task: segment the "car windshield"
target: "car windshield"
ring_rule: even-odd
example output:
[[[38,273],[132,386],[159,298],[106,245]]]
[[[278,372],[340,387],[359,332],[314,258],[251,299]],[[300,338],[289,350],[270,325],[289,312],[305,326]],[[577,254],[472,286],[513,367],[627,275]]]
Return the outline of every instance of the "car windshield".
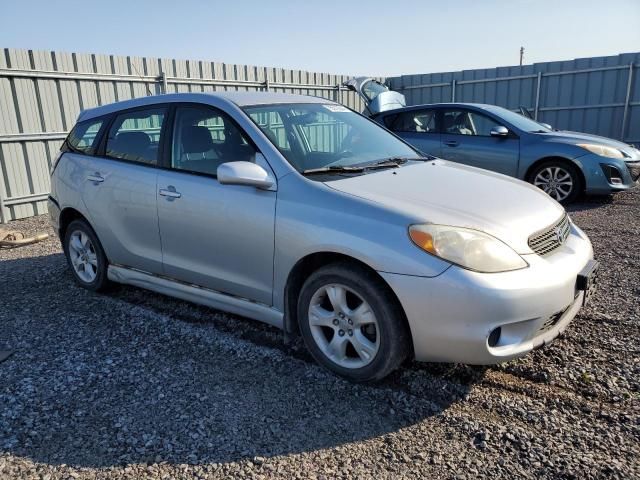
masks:
[[[253,120],[293,167],[302,172],[328,167],[335,171],[343,167],[363,166],[372,165],[390,159],[419,159],[423,157],[412,148],[375,123],[341,105],[312,103],[314,104],[276,104],[244,107],[244,111]]]
[[[541,124],[518,113],[516,113],[504,108],[495,106],[486,107],[486,110],[496,115],[515,127],[523,131],[533,133],[550,133],[552,131]]]

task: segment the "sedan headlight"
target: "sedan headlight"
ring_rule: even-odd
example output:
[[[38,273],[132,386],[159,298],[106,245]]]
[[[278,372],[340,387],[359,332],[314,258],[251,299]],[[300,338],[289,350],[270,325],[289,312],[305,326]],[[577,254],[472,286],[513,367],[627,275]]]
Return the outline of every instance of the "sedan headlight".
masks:
[[[485,273],[491,273],[515,270],[524,268],[528,266],[527,262],[511,248],[501,241],[490,235],[477,230],[443,225],[425,224],[409,226],[409,235],[412,241],[424,251],[467,269]]]
[[[619,150],[615,148],[607,146],[594,144],[578,144],[576,145],[582,148],[588,150],[588,151],[597,155],[609,158],[617,158],[619,159],[624,158],[624,154]]]

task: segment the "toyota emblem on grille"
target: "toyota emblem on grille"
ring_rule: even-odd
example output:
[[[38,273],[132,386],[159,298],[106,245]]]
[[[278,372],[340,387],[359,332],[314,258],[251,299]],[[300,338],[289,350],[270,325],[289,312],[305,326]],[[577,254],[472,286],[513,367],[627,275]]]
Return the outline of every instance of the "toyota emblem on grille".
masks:
[[[555,230],[556,240],[560,245],[563,241],[563,232],[561,227],[557,227]]]

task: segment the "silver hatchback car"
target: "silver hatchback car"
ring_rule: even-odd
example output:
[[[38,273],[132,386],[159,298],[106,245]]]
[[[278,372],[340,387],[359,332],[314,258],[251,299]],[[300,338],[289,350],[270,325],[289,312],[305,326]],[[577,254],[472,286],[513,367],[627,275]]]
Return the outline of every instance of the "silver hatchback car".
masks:
[[[589,239],[570,219],[561,205],[535,187],[504,175],[425,156],[374,122],[338,104],[320,98],[270,93],[227,92],[216,94],[178,94],[141,98],[83,111],[64,144],[53,168],[50,215],[77,283],[90,290],[103,290],[112,282],[135,285],[269,323],[291,334],[300,333],[314,358],[330,370],[355,381],[380,380],[409,356],[418,360],[490,364],[517,357],[552,340],[566,328],[594,289],[597,266]]]

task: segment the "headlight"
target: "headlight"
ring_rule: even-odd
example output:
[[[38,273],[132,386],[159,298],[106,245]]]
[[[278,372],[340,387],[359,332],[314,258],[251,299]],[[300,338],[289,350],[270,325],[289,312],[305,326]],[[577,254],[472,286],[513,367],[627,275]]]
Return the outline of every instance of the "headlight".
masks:
[[[527,267],[527,262],[511,248],[501,241],[483,232],[471,229],[443,225],[422,224],[409,226],[409,235],[412,241],[420,248],[427,252],[464,268],[480,272],[491,273],[515,270]]]
[[[587,150],[592,153],[601,156],[609,158],[624,158],[624,154],[619,150],[615,148],[601,145],[591,144],[577,144],[577,146]]]

